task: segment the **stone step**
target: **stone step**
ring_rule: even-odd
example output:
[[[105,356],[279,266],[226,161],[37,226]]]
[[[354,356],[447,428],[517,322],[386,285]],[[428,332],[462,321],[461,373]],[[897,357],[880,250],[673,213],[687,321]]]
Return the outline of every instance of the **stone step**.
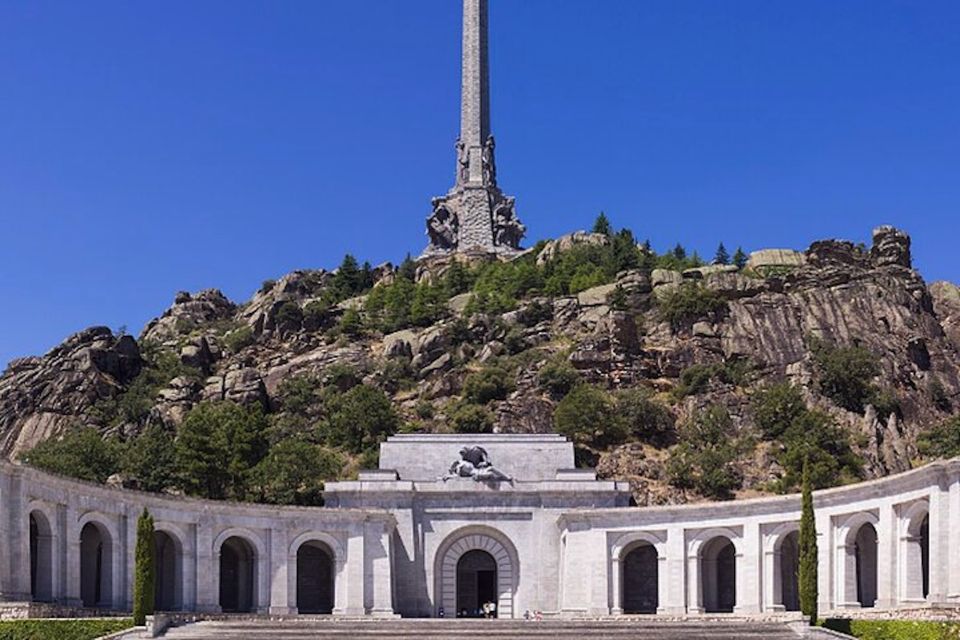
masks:
[[[406,620],[351,623],[312,620],[300,621],[285,620],[281,621],[206,621],[170,629],[164,637],[174,640],[205,640],[213,637],[222,640],[339,640],[343,639],[370,640],[404,639],[429,640],[460,640],[471,637],[479,637],[488,640],[509,640],[536,639],[567,640],[589,638],[652,640],[797,640],[798,636],[784,624],[738,621],[641,622],[637,621],[592,622],[588,621],[552,621],[539,623],[524,621],[440,621]]]

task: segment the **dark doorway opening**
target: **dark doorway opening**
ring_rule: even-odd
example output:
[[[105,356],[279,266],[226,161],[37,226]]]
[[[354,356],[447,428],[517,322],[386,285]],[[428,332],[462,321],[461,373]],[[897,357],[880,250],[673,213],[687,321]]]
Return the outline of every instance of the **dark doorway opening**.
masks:
[[[481,550],[474,550],[466,553],[459,560],[457,568],[457,617],[464,617],[473,618],[484,617],[484,605],[491,602],[498,606],[497,581],[497,571],[496,562],[490,554]],[[493,617],[497,616],[499,612],[494,610]]]
[[[231,537],[224,542],[220,551],[220,586],[219,601],[222,611],[233,613],[239,612],[246,613],[253,612],[256,574],[255,569],[256,555],[251,545],[240,537]]]
[[[324,543],[310,541],[303,544],[297,551],[297,606],[299,614],[332,614],[334,606],[334,578],[332,554]]]
[[[629,552],[625,557],[623,563],[623,597],[622,608],[624,613],[631,614],[655,614],[658,607],[658,555],[655,547],[649,544],[642,544]]]

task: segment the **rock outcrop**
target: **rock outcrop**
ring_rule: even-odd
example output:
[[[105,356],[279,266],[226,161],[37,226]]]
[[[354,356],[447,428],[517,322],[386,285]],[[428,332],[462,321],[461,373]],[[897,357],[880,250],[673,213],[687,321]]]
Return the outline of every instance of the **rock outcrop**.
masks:
[[[838,240],[818,241],[804,252],[782,249],[753,252],[747,268],[705,267],[684,271],[634,269],[620,273],[615,281],[565,296],[528,295],[515,309],[499,314],[465,316],[470,294],[455,295],[446,305],[446,316],[430,326],[411,326],[383,335],[370,330],[354,338],[337,332],[337,323],[347,308],[362,308],[364,297],[329,305],[325,294],[336,274],[324,271],[298,271],[263,285],[247,304],[237,306],[216,290],[178,294],[172,307],[146,326],[139,341],[146,355],[159,347],[189,372],[161,382],[149,419],[175,428],[198,402],[228,400],[274,412],[283,410],[278,397],[283,381],[302,374],[322,376],[336,365],[353,369],[364,381],[388,392],[405,421],[423,430],[448,430],[467,376],[486,365],[511,362],[511,392],[488,407],[500,432],[550,431],[557,400],[538,381],[546,364],[561,361],[582,380],[613,390],[641,386],[665,401],[678,424],[714,403],[728,408],[738,429],[753,429],[749,394],[771,381],[787,379],[803,387],[808,403],[826,412],[855,438],[868,478],[905,470],[915,456],[918,434],[960,406],[960,288],[945,281],[928,286],[912,267],[910,238],[898,229],[879,227],[869,248]],[[145,365],[136,340],[96,327],[75,335],[45,356],[13,361],[0,380],[0,441],[5,456],[12,456],[79,423],[107,429],[89,409],[126,391]],[[858,414],[840,408],[818,392],[810,338],[864,347],[877,357],[881,371],[873,383],[891,394],[900,409],[881,419],[873,406]],[[655,504],[687,499],[665,485],[666,448],[634,442],[599,453],[600,473],[630,478],[639,503]],[[705,287],[723,301],[725,309],[676,327],[663,319],[659,306],[670,293],[690,283]],[[733,362],[749,365],[750,379],[740,385],[714,378],[692,397],[676,400],[671,395],[684,371],[694,365],[725,366]],[[771,451],[760,447],[741,464],[748,491],[765,486],[780,473]],[[577,232],[546,244],[536,257],[520,258],[543,265],[577,246],[606,246],[607,236]],[[434,282],[460,257],[442,256],[418,262],[416,276],[420,283]],[[391,283],[398,272],[389,264],[376,267],[374,281]],[[487,263],[490,258],[463,256],[467,266]]]
[[[130,335],[116,336],[107,327],[93,327],[72,336],[44,356],[19,359],[10,363],[0,380],[0,444],[4,456],[13,456],[52,436],[56,436],[72,425],[84,422],[89,409],[98,401],[115,397],[141,372],[142,362],[136,341]]]

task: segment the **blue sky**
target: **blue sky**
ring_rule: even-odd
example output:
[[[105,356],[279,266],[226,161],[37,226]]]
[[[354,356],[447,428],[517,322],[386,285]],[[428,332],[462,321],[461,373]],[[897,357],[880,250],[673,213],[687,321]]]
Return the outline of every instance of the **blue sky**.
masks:
[[[0,364],[16,356],[42,353],[76,330],[95,324],[139,329],[172,302],[175,291],[217,287],[242,302],[265,280],[298,268],[334,267],[346,251],[375,263],[422,250],[430,197],[447,191],[454,178],[453,146],[458,120],[460,9],[458,0],[167,1],[163,2],[4,0],[0,5]],[[897,1],[491,0],[493,109],[501,185],[515,196],[532,241],[588,226],[600,209],[662,251],[679,241],[707,256],[722,239],[729,248],[804,247],[814,239],[833,236],[868,242],[873,225],[899,224],[913,235],[916,262],[926,278],[960,280],[957,253],[960,171],[960,4],[954,0]]]

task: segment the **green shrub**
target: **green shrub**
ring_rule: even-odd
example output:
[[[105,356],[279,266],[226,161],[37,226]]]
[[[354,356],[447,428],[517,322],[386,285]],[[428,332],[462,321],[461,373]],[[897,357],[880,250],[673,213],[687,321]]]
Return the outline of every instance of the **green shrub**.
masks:
[[[808,408],[799,389],[787,383],[777,383],[763,388],[756,392],[750,400],[755,421],[764,439],[779,442],[781,446],[776,454],[778,463],[784,468],[784,475],[780,480],[780,491],[785,492],[793,490],[801,483],[804,461],[808,463],[811,483],[815,489],[820,489],[858,478],[861,472],[862,462],[853,451],[849,436],[846,431],[836,425],[828,415]]]
[[[352,338],[356,338],[363,335],[363,323],[359,310],[352,308],[348,308],[343,312],[338,325],[338,329],[342,334]]]
[[[303,328],[309,331],[315,331],[319,330],[327,325],[330,315],[330,304],[324,300],[313,300],[304,307],[302,322]]]
[[[268,279],[263,281],[258,293],[265,294],[272,290],[276,284],[276,280]]]
[[[718,370],[716,365],[699,364],[695,364],[682,370],[679,381],[679,385],[675,388],[674,393],[676,397],[680,398],[692,395],[698,395],[706,391],[709,384]]]
[[[327,442],[331,445],[344,448],[354,453],[360,453],[368,449],[375,448],[385,439],[396,432],[400,425],[400,421],[391,401],[382,391],[368,385],[360,384],[341,394],[337,393],[330,394],[325,401],[325,411],[328,417],[322,428]]]
[[[632,388],[615,391],[613,395],[617,419],[624,427],[629,436],[642,441],[660,444],[666,444],[673,434],[675,425],[675,418],[668,408],[653,399],[649,391],[642,388]]]
[[[960,456],[960,415],[951,418],[920,434],[918,441],[918,449],[922,455],[934,458],[951,458]]]
[[[137,487],[144,491],[159,493],[177,485],[175,442],[175,433],[162,424],[156,423],[150,425],[138,436],[127,442],[123,448],[121,459],[122,470],[136,481]]]
[[[146,616],[151,615],[155,612],[155,579],[156,573],[154,549],[154,520],[145,508],[138,519],[135,549],[135,574],[133,594],[133,620],[135,625],[142,626],[146,624]]]
[[[303,313],[298,304],[292,301],[287,301],[282,304],[277,311],[275,317],[275,322],[278,329],[283,332],[291,332],[299,330],[302,326],[303,317]]]
[[[704,393],[712,380],[717,380],[723,383],[738,386],[744,385],[748,380],[753,367],[751,361],[744,359],[731,359],[723,363],[707,364],[695,364],[685,369],[681,373],[679,383],[673,392],[675,397],[680,398]]]
[[[260,408],[249,409],[231,402],[204,403],[197,405],[189,411],[180,427],[175,444],[177,466],[180,486],[188,494],[211,499],[225,499],[242,500],[246,497],[250,470],[263,458],[267,448],[266,431],[268,423]]]
[[[257,464],[251,474],[249,497],[255,501],[270,504],[310,506],[322,506],[324,482],[338,477],[344,466],[344,458],[335,451],[299,440],[293,439],[280,442],[272,447],[266,457]]]
[[[765,387],[756,392],[751,399],[751,405],[755,421],[766,439],[776,439],[783,435],[795,421],[805,414],[807,410],[806,403],[799,388],[787,383],[777,383]]]
[[[821,625],[825,628],[847,634],[863,640],[953,640],[960,636],[960,624],[928,621],[894,620],[856,620],[831,618],[823,621]]]
[[[122,631],[134,626],[131,618],[117,618],[115,619],[74,619],[64,620],[40,619],[5,621],[0,621],[0,640],[90,640]]]
[[[628,434],[624,422],[617,419],[615,403],[612,395],[595,386],[584,384],[576,387],[560,401],[555,410],[553,418],[557,432],[568,437],[577,445],[585,445],[602,448],[623,442]]]
[[[688,327],[695,321],[705,319],[712,321],[718,320],[727,309],[727,302],[715,292],[697,283],[685,283],[661,295],[657,300],[658,309],[661,318],[669,323],[675,332]]]
[[[541,368],[538,374],[538,385],[556,398],[561,398],[569,393],[581,380],[579,373],[566,359],[556,359],[550,361]]]
[[[858,413],[863,413],[866,406],[877,393],[872,381],[879,373],[879,362],[875,355],[863,347],[837,347],[816,339],[811,342],[811,348],[817,369],[817,382],[820,392],[842,408]]]
[[[49,472],[92,482],[104,483],[110,476],[119,471],[122,451],[122,446],[115,438],[105,438],[94,428],[82,427],[69,430],[60,440],[53,439],[47,440],[20,455],[20,459],[29,465]]]
[[[721,406],[713,406],[699,414],[682,426],[679,433],[680,443],[672,450],[667,466],[668,475],[672,484],[680,488],[692,489],[702,495],[719,499],[731,499],[733,491],[741,487],[742,476],[735,463],[741,452],[747,448],[735,432],[733,422],[727,409]]]
[[[255,343],[255,337],[252,329],[248,326],[244,326],[226,334],[223,338],[223,342],[228,352],[236,354]]]
[[[450,419],[453,429],[458,433],[492,433],[495,421],[493,415],[486,407],[474,404],[470,404],[464,403],[455,408],[450,415]]]
[[[465,399],[476,404],[486,404],[494,400],[504,400],[514,387],[514,382],[510,373],[504,368],[497,366],[489,366],[479,371],[468,375],[465,380],[463,390]]]

